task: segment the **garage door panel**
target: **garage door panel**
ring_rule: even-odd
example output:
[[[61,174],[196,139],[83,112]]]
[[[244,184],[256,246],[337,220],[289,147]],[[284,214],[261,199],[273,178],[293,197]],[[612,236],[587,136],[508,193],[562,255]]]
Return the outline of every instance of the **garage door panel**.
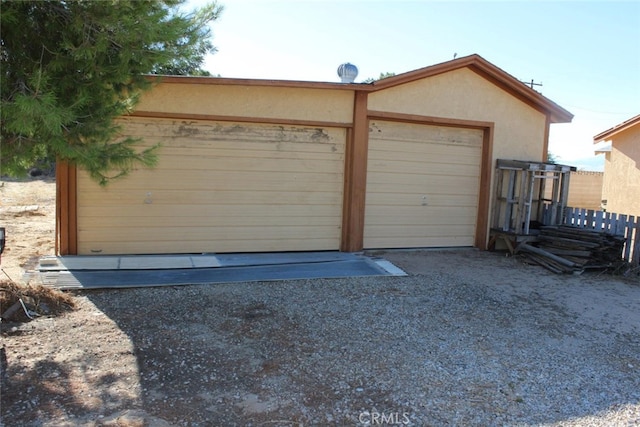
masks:
[[[320,129],[297,126],[198,121],[183,122],[172,120],[136,118],[125,122],[123,134],[145,137],[147,146],[159,143],[159,163],[155,169],[139,169],[127,178],[117,181],[105,188],[99,188],[83,172],[78,175],[78,247],[80,253],[152,253],[317,250],[338,249],[341,235],[344,161],[346,130],[337,128]]]
[[[324,144],[320,145],[321,149],[309,150],[296,150],[288,148],[295,147],[296,143],[288,143],[283,146],[279,146],[277,151],[273,151],[273,146],[266,144],[262,147],[249,147],[244,149],[235,144],[231,147],[218,149],[195,146],[176,147],[175,145],[168,147],[163,147],[163,153],[168,156],[173,157],[192,157],[197,158],[206,157],[210,157],[218,159],[241,158],[254,158],[257,154],[262,159],[279,159],[298,160],[301,154],[313,154],[313,157],[319,161],[324,160],[335,161],[335,153],[337,149],[332,147],[328,147]],[[185,148],[188,148],[188,154],[185,153]]]
[[[400,122],[371,120],[370,125],[370,136],[374,139],[386,141],[409,141],[421,143],[421,142],[430,141],[441,143],[462,144],[475,145],[477,140],[478,131],[477,129],[446,126],[429,125]]]
[[[320,173],[329,170],[335,169],[336,166],[342,165],[342,162],[335,160],[328,160],[316,159],[312,157],[308,158],[266,158],[262,157],[258,158],[232,157],[210,157],[184,156],[169,158],[165,154],[157,167],[168,169],[175,168],[176,163],[192,171],[211,171],[211,170],[232,172],[236,171],[269,172]]]
[[[123,117],[118,120],[122,127],[120,134],[137,137],[143,135],[147,138],[151,138],[182,141],[193,143],[201,142],[208,146],[210,142],[219,142],[238,141],[244,144],[252,144],[290,142],[296,143],[301,142],[317,144],[328,143],[335,143],[333,128],[326,128],[306,126],[280,125],[239,122],[226,122],[195,120],[165,119],[145,119],[137,117]]]
[[[400,237],[404,238],[433,237],[460,236],[465,236],[473,231],[473,226],[466,224],[453,224],[444,226],[440,224],[425,225],[427,224],[417,225],[414,224],[410,226],[404,225],[393,225],[373,226],[372,229],[378,238],[387,238]]]
[[[189,170],[187,175],[184,169],[141,169],[134,172],[132,179],[119,180],[100,190],[100,194],[115,194],[124,190],[138,190],[145,191],[151,188],[166,190],[195,191],[222,190],[233,190],[246,188],[246,181],[251,182],[254,190],[279,188],[285,191],[289,188],[294,188],[303,182],[307,184],[319,187],[327,185],[333,188],[342,184],[342,177],[323,172],[317,173],[299,172],[274,172],[267,174],[262,172]],[[93,189],[93,183],[86,174],[80,174],[78,180],[80,186]],[[336,169],[335,165],[332,170]]]
[[[378,159],[370,159],[370,164],[368,164],[368,170],[375,172],[395,172],[401,168],[408,173],[419,174],[426,174],[459,175],[459,171],[463,173],[476,170],[479,157],[471,157],[455,156],[449,157],[434,155],[430,155],[421,157],[412,153],[410,158],[397,158],[397,152],[396,156],[382,157]]]
[[[454,157],[461,156],[464,158],[475,158],[478,156],[473,152],[469,152],[467,144],[450,144],[425,141],[421,142],[407,142],[390,140],[386,141],[373,140],[371,143],[375,151],[371,153],[373,159],[379,158],[386,159],[402,159],[407,157],[402,153],[410,153],[418,155],[424,155],[427,157],[433,156]]]
[[[440,175],[408,174],[384,173],[380,173],[370,174],[371,181],[367,181],[375,187],[375,192],[397,192],[420,193],[426,186],[436,193],[442,193],[449,194],[447,187],[460,189],[461,190],[470,189],[471,194],[477,194],[477,178],[475,175],[471,176],[451,175]]]
[[[209,216],[201,216],[189,215],[189,221],[190,227],[210,227],[214,226],[219,227],[253,227],[258,221],[259,217],[255,216],[235,215],[216,215],[216,221],[212,225],[212,218]],[[313,215],[305,216],[277,216],[273,215],[270,220],[271,226],[290,227],[294,227],[307,226],[310,222],[321,227],[331,226],[335,225],[335,220],[333,216],[327,216]],[[145,227],[149,225],[148,215],[129,216],[124,225],[121,219],[117,217],[102,219],[100,223],[92,224],[90,229],[98,229],[121,228],[125,226],[129,228]],[[171,215],[154,218],[154,227],[170,228],[175,227],[175,220]],[[190,213],[186,211],[177,213],[186,215]]]
[[[469,246],[474,244],[477,216],[479,184],[483,134],[482,130],[380,121],[371,124],[367,177],[364,244],[366,248],[389,248],[447,246]]]
[[[171,154],[184,155],[192,155],[196,156],[217,154],[222,157],[233,155],[242,156],[252,151],[265,155],[289,157],[296,153],[304,153],[325,154],[344,150],[344,146],[339,140],[335,140],[335,135],[329,130],[330,140],[318,142],[282,141],[251,141],[219,139],[215,141],[219,150],[212,145],[213,141],[205,138],[158,136],[144,135],[144,139],[140,140],[137,145],[143,148],[151,147],[159,144]],[[126,133],[119,133],[120,137],[140,138],[142,134]],[[170,132],[171,125],[166,125],[166,130]]]
[[[271,190],[267,191],[263,190],[258,192],[246,190],[233,190],[225,191],[213,190],[209,192],[186,192],[157,190],[148,192],[140,191],[121,191],[111,197],[107,200],[99,194],[86,195],[82,206],[107,206],[115,202],[126,205],[142,204],[150,216],[160,213],[166,206],[192,203],[198,201],[198,205],[193,205],[193,209],[199,210],[198,206],[205,204],[211,204],[216,206],[232,204],[257,205],[275,204],[283,206],[281,210],[285,213],[289,204],[323,205],[339,205],[342,201],[341,195],[333,192],[307,191],[289,191],[283,192]]]
[[[249,226],[221,226],[204,228],[198,225],[190,226],[170,227],[170,228],[158,226],[135,227],[126,225],[109,229],[110,236],[120,241],[128,240],[129,233],[136,233],[136,241],[153,243],[158,238],[171,241],[186,240],[205,240],[214,241],[221,240],[248,239],[259,238],[265,240],[283,239],[304,237],[309,239],[330,237],[336,234],[335,227],[318,225],[311,227],[305,224],[295,226],[290,225],[285,228],[270,227],[266,229],[259,225]],[[79,228],[78,233],[88,240],[96,241],[104,234],[102,229],[96,227],[86,230]]]
[[[446,196],[451,194],[449,187],[456,189],[456,196],[472,196],[475,201],[477,193],[473,182],[468,184],[462,180],[463,184],[453,185],[452,184],[439,186],[434,184],[423,185],[419,182],[408,184],[403,184],[402,193],[397,192],[398,189],[396,185],[391,183],[380,183],[376,193],[370,193],[368,197],[393,197],[394,194],[409,194],[415,197],[417,194],[421,205],[424,201],[423,196],[429,195],[428,203],[432,206],[434,199],[442,201],[444,199],[440,196]],[[453,197],[451,200],[455,200]]]
[[[129,243],[129,248],[138,248],[129,253],[139,253],[139,248],[149,246],[158,249],[150,253],[174,253],[180,243],[190,242],[195,244],[185,246],[190,248],[186,253],[209,252],[258,252],[269,251],[273,248],[291,241],[298,241],[294,250],[326,250],[335,249],[335,240],[339,235],[334,226],[322,226],[312,227],[304,226],[270,227],[266,229],[259,227],[212,227],[204,229],[204,227],[153,227],[135,228],[120,227],[116,230],[110,228],[107,235],[99,227],[86,231],[78,229],[79,251],[86,254],[95,253],[126,253],[116,249],[109,250],[109,245],[113,248],[126,248],[122,243]],[[133,233],[136,237],[135,241],[129,238]],[[165,245],[159,245],[161,241],[165,241]],[[328,240],[333,243],[328,247]],[[234,247],[234,241],[239,245]],[[212,250],[212,244],[217,248]],[[254,242],[252,247],[249,242]],[[282,251],[282,248],[275,250]]]
[[[387,209],[381,209],[379,214],[368,216],[367,221],[369,226],[384,226],[385,224],[391,226],[407,226],[438,225],[442,224],[442,216],[448,214],[448,223],[453,224],[469,224],[474,220],[474,216],[465,210],[460,209],[458,213],[451,215],[449,207],[435,207],[426,212],[422,209],[418,207],[404,207],[400,210],[396,208],[395,211],[392,206],[388,206]]]
[[[371,215],[375,212],[382,211],[387,206],[408,208],[413,207],[428,212],[429,208],[442,207],[472,207],[477,206],[477,195],[471,193],[454,195],[429,193],[424,195],[407,193],[391,193],[393,192],[383,193],[381,192],[368,195],[367,203],[375,204],[377,208],[369,210]]]
[[[467,236],[462,236],[449,235],[445,236],[435,236],[403,237],[401,241],[404,246],[399,246],[397,237],[383,238],[370,238],[368,241],[367,247],[371,249],[398,248],[418,248],[441,247],[462,247],[473,246],[474,240]]]
[[[324,205],[311,206],[307,205],[288,205],[285,213],[280,205],[276,204],[262,205],[259,210],[253,209],[253,205],[217,205],[213,206],[191,205],[167,205],[157,212],[154,218],[158,219],[169,218],[175,221],[175,217],[205,217],[209,218],[216,217],[239,217],[250,218],[259,217],[305,218],[335,217],[335,210],[340,206]],[[138,218],[148,218],[149,214],[148,209],[142,205],[132,206],[81,206],[77,212],[87,221],[93,221],[95,225],[115,220],[120,223]]]
[[[395,161],[391,160],[383,161],[384,160],[373,161],[368,167],[368,171],[372,172],[389,173],[395,174],[399,171],[403,171],[403,175],[411,174],[412,175],[438,175],[477,176],[477,166],[466,164],[459,164],[440,162],[431,159],[424,162],[413,161]]]
[[[374,193],[367,196],[367,204],[376,207],[369,210],[369,215],[374,215],[383,210],[384,207],[388,206],[405,209],[414,208],[422,210],[425,216],[430,214],[432,207],[449,208],[450,215],[458,209],[450,209],[456,207],[472,207],[477,206],[477,196],[473,194],[469,195],[452,195],[446,194],[437,196],[433,194],[426,195],[402,193]]]
[[[280,252],[282,247],[288,247],[292,251],[334,250],[335,242],[333,238],[319,238],[312,241],[304,238],[269,240],[252,238],[244,240],[237,239],[231,240],[216,240],[216,253],[235,252]],[[211,240],[173,241],[165,241],[159,235],[153,243],[157,249],[155,253],[211,253]],[[139,242],[127,241],[118,242],[110,241],[95,241],[95,246],[101,248],[99,252],[90,252],[94,254],[136,254],[140,247]],[[78,250],[85,254],[89,254],[89,247],[81,246]]]

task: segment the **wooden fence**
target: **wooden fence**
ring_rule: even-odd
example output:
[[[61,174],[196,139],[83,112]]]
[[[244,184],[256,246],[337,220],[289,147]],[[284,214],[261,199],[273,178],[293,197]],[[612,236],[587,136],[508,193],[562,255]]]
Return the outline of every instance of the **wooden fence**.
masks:
[[[623,253],[623,258],[634,266],[640,265],[640,217],[635,217],[631,215],[626,215],[607,212],[567,207],[563,216],[563,224],[583,228],[602,231],[611,234],[625,237],[625,243]]]

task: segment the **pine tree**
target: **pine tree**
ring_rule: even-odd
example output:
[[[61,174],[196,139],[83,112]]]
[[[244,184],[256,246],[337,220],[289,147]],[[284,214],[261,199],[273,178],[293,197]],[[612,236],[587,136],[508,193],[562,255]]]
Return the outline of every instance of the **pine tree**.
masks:
[[[214,3],[192,12],[184,12],[181,7],[185,0],[35,1],[2,1],[0,11],[0,49],[1,123],[0,158],[3,174],[20,175],[41,158],[56,158],[67,161],[88,171],[92,178],[104,185],[113,178],[124,176],[137,166],[153,166],[156,161],[155,149],[138,150],[136,139],[119,137],[119,128],[114,120],[133,109],[142,91],[150,89],[154,82],[147,74],[208,74],[200,68],[207,53],[214,52],[209,24],[218,18],[222,7]]]

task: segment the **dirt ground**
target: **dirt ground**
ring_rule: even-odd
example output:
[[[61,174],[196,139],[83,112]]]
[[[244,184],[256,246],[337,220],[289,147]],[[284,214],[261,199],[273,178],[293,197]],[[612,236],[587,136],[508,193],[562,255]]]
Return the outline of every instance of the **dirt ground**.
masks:
[[[35,269],[40,256],[53,254],[55,241],[55,181],[53,177],[45,177],[40,179],[18,180],[0,180],[0,227],[6,227],[6,245],[0,265],[2,269],[2,279],[9,278],[17,282],[23,282],[23,272]]]
[[[368,425],[458,426],[477,425],[548,426],[640,426],[640,282],[593,272],[579,276],[558,276],[503,254],[468,250],[446,251],[389,251],[376,253],[408,272],[408,277],[389,277],[244,283],[82,292],[72,294],[78,309],[56,317],[44,316],[28,323],[2,324],[3,363],[0,426],[355,426]],[[0,226],[6,227],[8,240],[1,266],[3,275],[19,282],[40,256],[53,254],[55,183],[49,179],[1,182]]]

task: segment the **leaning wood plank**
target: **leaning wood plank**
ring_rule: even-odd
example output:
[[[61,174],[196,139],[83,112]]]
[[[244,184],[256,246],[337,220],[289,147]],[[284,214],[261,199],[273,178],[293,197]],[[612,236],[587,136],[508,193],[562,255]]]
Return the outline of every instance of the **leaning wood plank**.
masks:
[[[584,235],[566,232],[560,231],[555,231],[543,230],[541,235],[550,236],[564,238],[578,240],[584,242],[590,242],[599,244],[604,240],[604,236],[594,236]]]
[[[566,259],[569,261],[573,262],[577,265],[581,267],[583,267],[587,264],[589,263],[589,259],[580,257],[570,256],[565,256],[565,260]]]
[[[526,255],[528,259],[541,266],[557,274],[569,273],[573,271],[573,269],[556,263],[549,259],[543,256],[535,255],[537,254],[528,253]]]
[[[573,226],[564,225],[560,226],[543,226],[539,228],[547,233],[569,233],[575,235],[590,237],[597,237],[608,236],[609,234],[603,231],[599,230],[594,230],[581,228]]]
[[[552,265],[548,262],[548,260],[543,257],[530,253],[526,253],[524,258],[528,264],[539,265],[557,274],[563,273],[563,270]]]
[[[612,233],[608,233],[603,230],[599,230],[582,228],[571,226],[565,225],[563,225],[558,227],[558,229],[563,231],[572,232],[589,235],[605,235],[610,234]]]
[[[538,239],[545,241],[558,242],[570,244],[580,247],[589,248],[596,248],[600,246],[600,244],[592,242],[588,242],[574,239],[540,235]]]
[[[592,252],[585,250],[574,250],[559,248],[551,246],[545,246],[541,246],[541,248],[556,255],[583,257],[587,258],[591,256]]]
[[[519,244],[519,249],[526,252],[530,252],[550,259],[564,266],[569,267],[576,267],[575,263],[553,254],[549,252],[539,248],[534,247],[525,243]]]
[[[557,230],[561,232],[577,234],[577,235],[586,236],[597,237],[608,236],[611,234],[601,230],[597,230],[581,228],[570,226],[560,226]]]

